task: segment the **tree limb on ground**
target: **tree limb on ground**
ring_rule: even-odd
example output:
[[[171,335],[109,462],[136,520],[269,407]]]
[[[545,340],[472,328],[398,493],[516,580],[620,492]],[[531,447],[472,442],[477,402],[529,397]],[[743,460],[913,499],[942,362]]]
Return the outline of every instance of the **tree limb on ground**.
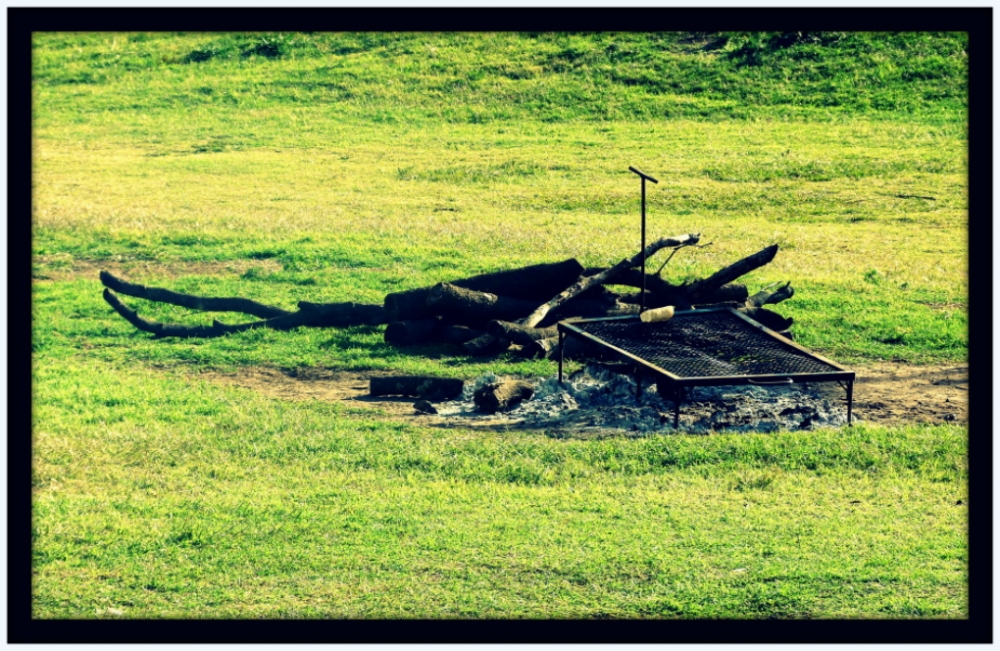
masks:
[[[140,284],[127,282],[106,271],[100,271],[100,281],[108,288],[120,294],[179,306],[204,311],[229,312],[239,312],[264,319],[291,314],[291,312],[273,306],[265,305],[249,299],[241,298],[225,298],[203,297],[171,291],[166,289],[147,287]]]

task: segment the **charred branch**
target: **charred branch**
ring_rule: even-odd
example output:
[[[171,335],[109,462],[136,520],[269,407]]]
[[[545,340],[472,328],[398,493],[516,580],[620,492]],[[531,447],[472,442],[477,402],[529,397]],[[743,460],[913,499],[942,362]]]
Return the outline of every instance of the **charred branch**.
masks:
[[[794,295],[794,291],[789,282],[784,285],[775,289],[771,288],[780,283],[775,283],[764,288],[752,296],[747,298],[745,302],[748,308],[761,307],[767,304],[775,304],[788,299]]]
[[[111,290],[106,288],[102,295],[104,300],[122,317],[140,331],[148,332],[159,338],[171,336],[180,337],[200,337],[204,338],[220,336],[226,333],[216,329],[212,326],[191,326],[159,323],[142,318],[133,310],[124,305]]]
[[[317,325],[322,324],[328,327],[344,327],[362,325],[378,325],[386,323],[384,307],[380,305],[364,304],[352,302],[332,303],[314,303],[301,300],[298,305],[300,311],[313,323]]]
[[[724,285],[770,262],[778,252],[778,245],[774,244],[764,249],[720,270],[709,277],[692,283],[685,288],[685,293],[690,303],[699,303],[706,302],[705,297],[709,296]]]
[[[239,312],[264,319],[291,314],[291,312],[273,306],[265,305],[249,299],[228,297],[224,298],[202,297],[128,282],[118,278],[106,271],[100,271],[100,281],[108,288],[123,295],[204,311],[229,312]]]

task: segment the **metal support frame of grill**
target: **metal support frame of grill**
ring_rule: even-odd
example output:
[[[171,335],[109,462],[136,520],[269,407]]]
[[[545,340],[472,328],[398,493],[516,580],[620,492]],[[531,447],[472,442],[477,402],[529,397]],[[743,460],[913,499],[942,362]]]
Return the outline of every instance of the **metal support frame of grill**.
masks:
[[[674,403],[674,428],[678,427],[681,400],[691,387],[702,386],[748,385],[763,386],[810,382],[838,382],[847,392],[847,425],[852,423],[853,388],[855,373],[802,347],[732,308],[712,308],[676,312],[671,320],[643,324],[637,315],[588,319],[571,319],[557,323],[559,335],[559,382],[563,381],[563,343],[566,336],[573,336],[612,352],[636,367],[637,400],[641,400],[643,372],[655,376],[660,387],[669,389],[669,397]]]

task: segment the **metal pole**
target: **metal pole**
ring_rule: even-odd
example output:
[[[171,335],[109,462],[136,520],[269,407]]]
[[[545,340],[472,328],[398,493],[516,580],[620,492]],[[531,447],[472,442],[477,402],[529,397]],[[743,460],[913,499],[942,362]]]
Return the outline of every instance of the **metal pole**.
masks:
[[[645,257],[646,239],[646,178],[641,176],[642,199],[641,203],[642,217],[641,251],[643,252],[642,261],[642,283],[640,299],[640,313],[645,312],[646,280],[646,261]]]
[[[646,227],[646,179],[658,184],[658,180],[634,167],[629,166],[630,171],[637,174],[641,179],[641,190],[642,194],[641,205],[642,218],[641,237],[642,271],[642,285],[640,299],[640,312],[645,311],[646,279],[645,269]]]

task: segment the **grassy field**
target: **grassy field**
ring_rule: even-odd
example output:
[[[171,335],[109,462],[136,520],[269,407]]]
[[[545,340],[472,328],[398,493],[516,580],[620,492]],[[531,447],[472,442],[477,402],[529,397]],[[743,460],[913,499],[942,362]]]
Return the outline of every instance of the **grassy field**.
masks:
[[[666,271],[672,281],[703,275],[774,242],[782,247],[774,262],[746,278],[752,291],[776,280],[792,280],[797,295],[781,307],[803,345],[860,368],[883,359],[924,365],[967,360],[967,137],[964,34],[82,34],[48,33],[35,35],[33,262],[34,332],[34,612],[36,617],[481,617],[966,618],[967,427],[922,425],[779,434],[556,439],[539,432],[490,433],[411,427],[365,411],[317,401],[289,402],[205,381],[201,371],[231,372],[242,367],[376,369],[474,377],[488,371],[533,376],[554,373],[552,362],[464,358],[445,348],[390,349],[381,328],[246,332],[211,340],[152,340],[123,321],[101,300],[97,269],[115,269],[131,280],[199,294],[243,296],[292,309],[298,300],[380,302],[385,293],[486,271],[575,257],[586,266],[613,263],[638,250],[638,183],[626,167],[636,165],[661,179],[648,198],[651,237],[700,232],[711,248],[679,252]],[[146,318],[187,323],[240,320],[126,298]]]

